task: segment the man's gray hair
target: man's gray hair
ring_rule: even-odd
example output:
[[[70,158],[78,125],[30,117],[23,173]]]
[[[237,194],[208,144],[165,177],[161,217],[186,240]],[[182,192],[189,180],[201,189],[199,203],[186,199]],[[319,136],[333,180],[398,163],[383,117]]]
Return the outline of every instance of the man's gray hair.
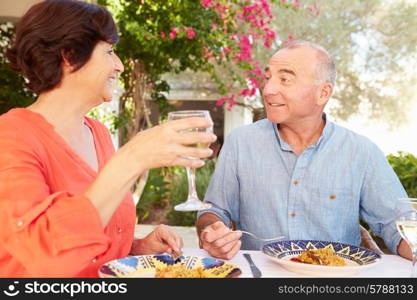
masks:
[[[326,49],[319,45],[311,42],[300,40],[294,40],[283,45],[282,49],[290,49],[305,46],[312,48],[316,50],[318,54],[317,56],[319,61],[317,73],[318,73],[318,77],[321,82],[326,82],[331,83],[334,88],[335,84],[337,75],[334,61]]]

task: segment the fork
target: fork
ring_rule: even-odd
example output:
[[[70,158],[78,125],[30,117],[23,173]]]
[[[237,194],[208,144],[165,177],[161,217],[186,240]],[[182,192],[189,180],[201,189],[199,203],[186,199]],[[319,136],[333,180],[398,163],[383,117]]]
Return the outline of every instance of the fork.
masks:
[[[171,254],[171,256],[174,262],[177,261],[178,258],[183,255],[183,253],[181,249],[177,252],[175,252]]]
[[[239,231],[252,237],[261,241],[268,242],[270,241],[281,240],[285,238],[285,236],[277,236],[279,237],[264,239],[266,238],[261,238],[250,232],[240,230],[236,230]]]

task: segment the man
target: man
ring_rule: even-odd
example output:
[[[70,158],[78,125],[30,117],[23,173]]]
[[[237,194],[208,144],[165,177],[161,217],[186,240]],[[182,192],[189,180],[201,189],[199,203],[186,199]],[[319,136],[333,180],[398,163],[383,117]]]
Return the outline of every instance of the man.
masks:
[[[283,235],[288,239],[311,239],[337,241],[355,245],[360,245],[360,219],[364,219],[376,234],[382,237],[392,252],[411,258],[411,250],[396,231],[394,213],[396,200],[407,195],[384,155],[371,141],[327,120],[323,110],[334,90],[336,73],[333,60],[322,47],[305,41],[292,41],[274,55],[270,61],[263,93],[267,119],[239,128],[230,133],[222,149],[216,168],[204,200],[213,204],[211,209],[198,213],[197,228],[201,246],[213,256],[225,259],[231,259],[241,248],[258,250],[263,243],[232,229],[232,221],[239,230],[249,231],[260,237],[269,238]]]

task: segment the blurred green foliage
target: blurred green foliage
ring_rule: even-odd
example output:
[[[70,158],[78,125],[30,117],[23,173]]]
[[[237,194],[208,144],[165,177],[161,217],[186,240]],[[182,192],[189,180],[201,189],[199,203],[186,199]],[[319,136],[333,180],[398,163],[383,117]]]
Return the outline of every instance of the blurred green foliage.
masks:
[[[188,191],[188,182],[185,168],[177,167],[173,168],[171,185],[172,187],[169,194],[169,202],[171,203],[172,209],[168,212],[167,217],[170,224],[174,226],[195,226],[197,212],[187,212],[175,211],[172,207],[183,202],[187,199]],[[215,168],[215,160],[208,160],[205,165],[196,171],[196,185],[197,193],[200,199],[203,200],[210,180]]]
[[[398,156],[391,154],[386,157],[399,178],[409,197],[417,197],[417,158],[413,155],[409,153],[402,152],[398,152]]]
[[[9,22],[0,24],[0,115],[15,107],[26,107],[35,101],[36,95],[28,89],[24,87],[25,80],[22,75],[11,70],[8,65],[8,61],[6,58],[5,54],[11,43],[15,31],[15,27],[12,23]]]
[[[168,168],[157,168],[149,171],[148,179],[138,204],[137,209],[138,223],[142,223],[150,217],[151,209],[154,208],[164,208],[166,205],[164,201],[168,196],[169,190],[169,182],[165,179],[167,176]]]
[[[148,221],[152,221],[152,210],[161,208],[167,210],[166,218],[171,226],[195,226],[197,212],[178,212],[174,210],[174,206],[183,202],[187,199],[188,191],[188,182],[185,167],[169,167],[150,170],[149,177],[137,207],[138,222],[141,223]],[[196,186],[198,196],[203,199],[213,172],[215,167],[215,160],[207,160],[205,166],[197,169],[196,174]]]

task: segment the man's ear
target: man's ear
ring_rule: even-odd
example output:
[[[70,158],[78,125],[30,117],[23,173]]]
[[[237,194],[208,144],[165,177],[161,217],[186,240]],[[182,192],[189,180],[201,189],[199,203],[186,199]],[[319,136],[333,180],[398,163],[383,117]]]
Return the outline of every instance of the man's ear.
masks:
[[[318,92],[319,93],[318,97],[317,104],[321,106],[325,105],[331,96],[333,92],[333,88],[331,84],[326,82],[326,83],[320,85]]]

